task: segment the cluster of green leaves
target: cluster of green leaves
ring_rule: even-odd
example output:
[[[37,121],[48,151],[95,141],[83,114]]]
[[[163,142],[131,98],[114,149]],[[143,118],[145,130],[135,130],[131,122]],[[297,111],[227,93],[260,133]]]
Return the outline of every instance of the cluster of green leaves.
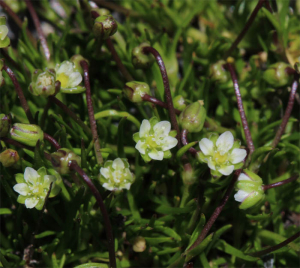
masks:
[[[184,261],[194,260],[194,267],[218,267],[226,264],[230,266],[262,267],[268,258],[275,261],[276,266],[296,267],[299,263],[300,243],[294,242],[263,259],[249,256],[248,254],[279,243],[299,231],[300,199],[298,182],[266,191],[266,202],[246,211],[239,210],[237,202],[231,197],[206,239],[196,248],[183,257],[184,252],[196,239],[219,202],[232,177],[223,177],[217,181],[212,178],[208,168],[189,155],[189,160],[198,178],[196,183],[185,189],[181,178],[182,168],[180,157],[147,163],[142,160],[131,136],[139,130],[141,120],[155,116],[162,120],[169,120],[167,110],[144,103],[137,105],[124,98],[121,91],[126,82],[120,73],[107,46],[96,41],[90,29],[91,18],[76,1],[58,1],[61,12],[55,12],[47,1],[33,2],[41,20],[46,21],[53,31],[46,36],[52,57],[50,62],[46,62],[39,47],[32,44],[26,32],[28,25],[27,18],[6,52],[18,65],[10,65],[17,77],[33,114],[40,124],[47,99],[31,95],[28,90],[31,79],[30,73],[36,69],[50,68],[76,54],[80,54],[89,61],[93,103],[101,145],[101,153],[105,160],[126,156],[137,179],[130,190],[115,194],[105,191],[98,180],[99,167],[94,156],[92,138],[59,108],[52,103],[43,130],[57,139],[62,147],[70,149],[82,157],[82,167],[92,179],[102,196],[109,213],[114,233],[118,267],[181,267]],[[198,141],[212,132],[222,133],[228,129],[245,145],[246,143],[232,83],[230,79],[225,83],[212,82],[209,72],[210,66],[222,58],[245,24],[257,1],[207,1],[181,0],[142,1],[122,0],[111,6],[112,15],[118,20],[118,32],[112,37],[116,50],[123,63],[135,80],[148,83],[157,99],[164,100],[164,89],[159,67],[155,64],[145,71],[134,69],[131,60],[131,50],[141,43],[147,41],[161,54],[166,66],[173,96],[183,95],[187,103],[203,99],[207,115],[205,128],[200,132],[188,136],[190,141]],[[82,180],[74,175],[64,175],[65,184],[60,195],[47,202],[46,213],[28,209],[16,202],[17,194],[11,189],[16,183],[14,175],[23,171],[27,166],[36,167],[45,166],[50,174],[53,167],[43,156],[43,151],[54,152],[54,148],[46,142],[38,145],[34,152],[16,148],[21,158],[19,170],[1,167],[1,207],[0,260],[3,267],[18,267],[24,265],[24,251],[34,240],[34,252],[31,265],[37,267],[108,267],[108,249],[102,215],[91,192],[85,189]],[[233,54],[245,110],[256,150],[249,162],[262,178],[265,184],[281,181],[299,172],[299,107],[297,103],[277,150],[269,147],[279,125],[289,97],[288,87],[273,88],[263,80],[263,71],[271,64],[281,61],[287,61],[292,64],[299,58],[299,20],[300,16],[299,1],[278,1],[273,15],[264,7],[259,12],[254,24]],[[27,119],[8,76],[4,72],[5,86],[0,89],[1,113],[12,114],[14,122],[28,123]],[[86,93],[74,95],[57,94],[58,98],[88,124]],[[143,253],[137,253],[132,250],[132,242],[138,236],[145,237],[147,248]],[[267,52],[267,60],[260,61],[260,52]],[[278,32],[278,42],[274,43],[273,30]],[[23,8],[18,15],[23,17]],[[1,142],[2,147],[9,145]]]

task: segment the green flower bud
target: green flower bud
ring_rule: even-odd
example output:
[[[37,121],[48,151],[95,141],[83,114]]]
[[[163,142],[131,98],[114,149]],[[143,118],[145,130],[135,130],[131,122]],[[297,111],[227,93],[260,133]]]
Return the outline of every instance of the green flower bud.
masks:
[[[54,70],[46,68],[44,72],[43,71],[38,69],[33,72],[32,75],[32,82],[30,83],[29,90],[33,95],[47,97],[54,94],[55,92],[55,82],[56,74]]]
[[[108,15],[104,15],[96,18],[95,21],[93,28],[93,32],[96,37],[102,40],[106,40],[107,39],[115,33],[116,33],[118,26],[116,21],[112,16]]]
[[[206,111],[201,101],[197,101],[187,106],[180,115],[179,118],[179,122],[182,128],[187,130],[189,132],[200,132],[202,129],[205,121],[206,115]]]
[[[145,251],[146,247],[146,241],[144,237],[140,236],[139,236],[134,239],[132,245],[133,243],[133,251],[136,252],[141,252]]]
[[[83,57],[80,55],[73,55],[70,59],[71,62],[73,62],[75,67],[74,66],[74,71],[75,71],[79,72],[82,76],[83,74],[83,70],[80,64],[80,61],[84,61],[83,60],[87,62],[89,64],[88,60]]]
[[[0,114],[0,137],[5,137],[9,132],[10,127],[11,123],[11,121],[10,116],[8,116],[4,114]]]
[[[243,171],[238,178],[237,182],[236,187],[238,191],[234,196],[235,200],[239,202],[241,202],[240,209],[246,209],[251,207],[255,205],[263,199],[265,195],[264,192],[262,185],[263,181],[262,180],[259,176],[252,172],[248,170],[243,170]]]
[[[10,132],[11,138],[17,141],[26,145],[34,147],[36,144],[38,140],[43,141],[44,137],[44,134],[40,127],[36,125],[30,124],[25,124],[17,123],[13,125],[13,126],[10,130]]]
[[[10,149],[8,149],[4,151],[0,154],[0,161],[4,167],[8,167],[12,166],[18,162],[19,160],[19,156],[17,151]]]
[[[151,54],[146,54],[143,52],[143,48],[145,47],[149,47],[151,45],[147,43],[143,43],[133,49],[132,52],[132,63],[136,69],[144,69],[148,68],[152,65],[155,60],[154,56]]]
[[[225,83],[229,80],[229,76],[227,71],[224,69],[223,65],[227,63],[223,60],[221,60],[217,62],[216,63],[211,65],[210,68],[209,74],[211,77],[212,81],[215,81],[221,83]]]
[[[126,83],[124,88],[123,91],[126,97],[131,101],[135,103],[138,103],[143,101],[142,97],[146,94],[150,95],[150,90],[149,85],[143,82],[131,81],[133,82],[128,82]]]
[[[291,82],[292,78],[292,76],[287,73],[286,70],[287,67],[291,67],[287,64],[282,62],[278,62],[278,63],[271,65],[269,67],[263,74],[263,79],[268,83],[274,87],[282,87],[287,85]]]
[[[179,110],[182,111],[186,108],[186,103],[184,98],[182,97],[184,96],[179,95],[173,98],[173,102],[174,108]]]
[[[69,165],[68,167],[69,162],[73,160],[77,162],[79,166],[80,164],[81,166],[81,160],[80,156],[76,155],[73,151],[70,150],[65,148],[61,148],[56,152],[51,154],[51,161],[54,168],[59,174],[67,174],[70,172]]]
[[[6,18],[5,16],[1,16],[0,19],[0,48],[4,48],[9,46],[10,44],[10,40],[8,36],[8,27],[6,25]]]
[[[191,185],[195,183],[197,179],[197,177],[195,173],[193,168],[192,168],[190,164],[185,164],[184,169],[182,173],[182,175],[183,183],[187,185]]]

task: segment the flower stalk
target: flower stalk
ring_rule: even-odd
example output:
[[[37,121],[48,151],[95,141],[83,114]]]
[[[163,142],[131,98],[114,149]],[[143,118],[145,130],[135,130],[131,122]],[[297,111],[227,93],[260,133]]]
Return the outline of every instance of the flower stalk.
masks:
[[[56,150],[60,149],[61,147],[57,141],[51,136],[48,134],[44,132],[44,139],[48,141],[54,146]]]
[[[181,136],[181,141],[183,146],[187,145],[189,143],[187,139],[187,136],[188,132],[185,128],[183,131],[182,129]],[[189,152],[194,156],[196,156],[197,152],[197,150],[195,148],[191,147],[190,149],[189,147]]]
[[[295,175],[290,178],[282,181],[267,185],[263,185],[262,187],[264,191],[265,191],[272,188],[278,187],[285,184],[292,182],[298,179],[299,175]]]
[[[147,94],[145,94],[142,98],[143,100],[154,104],[166,109],[168,109],[168,105],[166,103],[159,100],[154,97],[151,96]],[[177,109],[175,109],[175,113],[178,115],[180,115],[181,111]]]

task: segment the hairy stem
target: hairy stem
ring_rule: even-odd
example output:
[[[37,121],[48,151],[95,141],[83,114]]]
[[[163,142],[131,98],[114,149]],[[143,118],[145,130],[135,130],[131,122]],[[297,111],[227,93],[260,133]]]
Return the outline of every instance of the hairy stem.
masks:
[[[247,143],[247,145],[250,151],[250,155],[254,152],[255,148],[253,142],[249,128],[246,116],[244,109],[242,98],[240,92],[238,81],[233,67],[230,63],[226,63],[228,64],[226,65],[231,75],[234,86],[236,96],[237,100],[238,108],[242,123]]]
[[[30,124],[34,124],[34,120],[32,115],[25,97],[21,88],[13,72],[8,66],[4,64],[3,69],[6,71],[13,83],[17,94],[20,100],[22,108],[23,108],[28,119],[30,123]]]
[[[270,253],[283,247],[287,245],[293,241],[300,237],[300,231],[289,238],[282,242],[277,245],[273,246],[270,247],[261,251],[256,252],[248,254],[254,257],[259,257]]]
[[[178,146],[181,147],[180,134],[180,130],[177,121],[176,117],[176,113],[173,104],[172,97],[170,89],[169,82],[166,69],[163,61],[161,56],[157,50],[151,47],[144,47],[143,50],[144,53],[147,54],[151,53],[155,58],[160,69],[160,71],[162,76],[165,92],[165,96],[171,122],[171,123],[173,127],[177,132]]]
[[[276,133],[276,135],[272,143],[272,147],[275,148],[278,144],[283,134],[287,124],[293,108],[296,92],[299,85],[298,79],[299,81],[299,75],[295,73],[295,77],[292,86],[291,92],[289,98],[288,105],[285,112],[282,122],[279,128]]]
[[[88,65],[86,61],[82,60],[80,63],[82,68],[83,68],[84,77],[84,81],[86,89],[86,95],[87,105],[92,134],[94,142],[94,146],[97,162],[100,166],[103,162],[103,158],[100,149],[100,143],[98,134],[97,129],[96,121],[95,119],[91,93],[90,84],[89,78]]]
[[[48,134],[44,132],[44,139],[50,142],[56,149],[57,150],[59,150],[61,147],[57,141],[51,136]]]
[[[188,144],[187,136],[188,132],[185,128],[183,131],[182,129],[181,136],[181,141],[183,145],[184,146]],[[195,148],[191,147],[190,149],[189,147],[189,151],[194,157],[197,153],[197,150]]]
[[[110,267],[111,267],[115,268],[116,266],[114,239],[111,224],[109,218],[109,216],[106,209],[101,196],[99,192],[95,186],[92,181],[87,175],[79,166],[76,161],[70,161],[69,166],[70,169],[76,171],[83,179],[89,188],[96,199],[101,211],[104,221],[105,228],[108,241],[108,249],[109,253]]]
[[[147,101],[159,106],[163,108],[168,109],[168,105],[166,103],[159,100],[154,97],[151,96],[147,94],[146,94],[141,98],[145,101]],[[177,109],[175,109],[175,113],[178,115],[180,115],[181,111]]]
[[[47,46],[47,41],[42,30],[40,22],[38,17],[30,0],[25,0],[27,7],[30,13],[36,28],[40,42],[44,52],[44,54],[48,62],[50,59],[50,51],[48,45]]]
[[[300,175],[295,175],[290,178],[282,181],[267,185],[264,185],[262,186],[264,191],[269,189],[277,187],[291,182],[297,180],[297,179],[299,176]]]

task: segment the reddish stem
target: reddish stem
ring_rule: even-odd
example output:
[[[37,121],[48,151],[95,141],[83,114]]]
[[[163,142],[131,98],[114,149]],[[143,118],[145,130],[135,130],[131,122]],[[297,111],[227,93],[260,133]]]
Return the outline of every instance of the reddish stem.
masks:
[[[80,60],[80,64],[83,69],[84,77],[84,81],[86,89],[86,95],[87,105],[92,134],[94,142],[94,145],[97,162],[98,164],[102,164],[103,162],[103,158],[100,151],[100,145],[96,122],[94,115],[94,111],[93,107],[92,100],[90,85],[88,67],[88,65],[86,61],[82,60],[81,62]]]
[[[229,63],[226,64],[228,65],[226,65],[231,75],[234,86],[236,96],[237,100],[238,108],[244,131],[247,143],[247,145],[250,151],[250,155],[254,152],[255,148],[253,142],[249,128],[246,116],[243,105],[242,97],[241,96],[238,82],[237,77],[234,70],[233,66]]]
[[[141,98],[145,101],[147,101],[159,106],[164,108],[167,109],[168,109],[168,105],[166,103],[159,100],[154,97],[151,96],[147,94],[146,94]],[[178,115],[180,115],[181,111],[177,109],[175,109],[175,113]]]
[[[30,111],[30,109],[27,102],[22,90],[13,72],[8,66],[4,64],[3,69],[6,71],[13,83],[17,94],[20,100],[22,108],[23,108],[28,119],[30,123],[30,124],[34,124],[34,120]]]
[[[185,128],[183,131],[182,129],[181,136],[181,141],[183,145],[184,146],[188,144],[189,143],[187,139],[187,136],[188,132]],[[189,151],[194,157],[197,153],[197,150],[195,148],[191,147],[190,149],[189,147]]]
[[[160,71],[162,76],[165,92],[165,96],[171,122],[171,123],[173,127],[177,132],[178,146],[181,147],[180,134],[180,130],[177,122],[175,109],[174,109],[171,92],[170,89],[169,82],[166,69],[163,61],[161,56],[157,50],[151,47],[144,47],[143,50],[144,53],[147,54],[151,53],[155,58],[160,69]]]
[[[208,233],[214,223],[220,214],[227,202],[234,188],[236,182],[242,170],[243,169],[238,169],[240,170],[236,170],[234,174],[230,184],[226,192],[219,205],[215,210],[208,221],[207,222],[202,231],[192,246],[187,249],[186,253],[188,252],[199,245],[204,239]]]
[[[282,181],[267,185],[264,185],[262,186],[264,191],[269,189],[277,187],[291,182],[297,180],[298,176],[299,177],[298,175],[295,175],[290,178]]]
[[[48,47],[46,38],[45,37],[42,29],[40,23],[39,19],[35,10],[30,1],[31,0],[25,0],[27,7],[30,13],[36,28],[38,35],[40,41],[43,49],[44,50],[44,54],[48,62],[50,59],[50,51]]]
[[[83,179],[89,188],[96,199],[99,206],[102,214],[103,216],[106,233],[108,241],[108,249],[109,253],[110,267],[116,267],[115,251],[114,240],[111,224],[109,218],[109,216],[106,209],[101,196],[99,192],[95,186],[92,181],[87,175],[79,166],[76,161],[70,161],[69,166],[70,169],[76,171]]]
[[[277,245],[270,247],[261,251],[256,252],[248,254],[254,257],[257,257],[265,255],[270,253],[283,247],[287,245],[296,239],[300,237],[300,231],[289,238],[282,242]]]
[[[272,147],[275,148],[278,144],[283,134],[287,124],[293,108],[294,102],[295,97],[297,89],[299,85],[298,79],[299,81],[299,76],[296,72],[294,76],[295,77],[293,82],[292,87],[289,98],[288,105],[285,112],[282,122],[279,128],[276,133],[276,135],[272,143]]]
[[[50,142],[56,149],[57,150],[61,148],[61,147],[57,141],[51,136],[48,134],[44,132],[44,139]]]

